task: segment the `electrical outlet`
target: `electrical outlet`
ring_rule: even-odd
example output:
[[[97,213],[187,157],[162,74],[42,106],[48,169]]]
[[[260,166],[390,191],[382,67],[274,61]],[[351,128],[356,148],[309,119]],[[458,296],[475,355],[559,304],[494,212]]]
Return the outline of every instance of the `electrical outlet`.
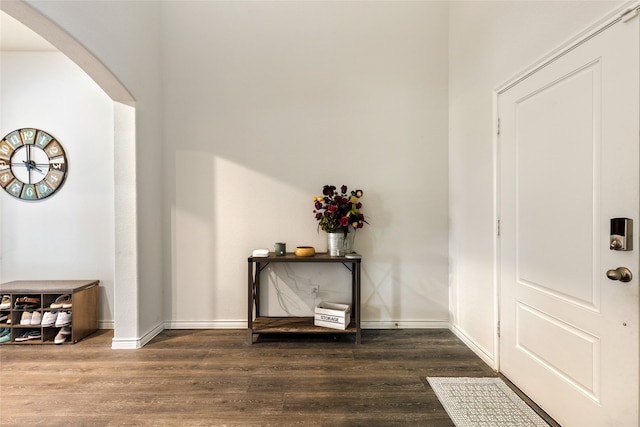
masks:
[[[310,289],[310,293],[316,295],[319,293],[319,285],[311,285]]]

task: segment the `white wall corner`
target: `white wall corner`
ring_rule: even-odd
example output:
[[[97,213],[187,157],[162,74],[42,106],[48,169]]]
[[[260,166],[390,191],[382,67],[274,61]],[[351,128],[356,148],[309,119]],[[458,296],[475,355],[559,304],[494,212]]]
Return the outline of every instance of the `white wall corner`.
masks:
[[[135,127],[135,108],[115,101],[114,106],[114,145],[115,149],[114,158],[115,200],[115,244],[114,317],[114,342],[122,342],[136,341],[136,338],[124,338],[138,336],[138,319],[139,315],[138,294],[138,269],[137,220],[136,164],[135,147],[136,138]]]

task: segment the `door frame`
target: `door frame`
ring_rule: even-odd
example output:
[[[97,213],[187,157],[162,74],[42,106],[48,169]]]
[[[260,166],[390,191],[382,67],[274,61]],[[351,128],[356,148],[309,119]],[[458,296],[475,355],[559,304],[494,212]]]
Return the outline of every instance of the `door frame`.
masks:
[[[501,268],[500,221],[501,216],[500,209],[501,200],[500,195],[500,149],[499,96],[514,86],[602,32],[616,23],[632,18],[640,14],[640,0],[633,0],[612,11],[590,27],[566,41],[549,53],[540,58],[531,65],[495,88],[492,95],[492,110],[493,132],[492,146],[493,152],[493,191],[494,229],[494,269],[493,273],[494,279],[493,293],[494,305],[493,315],[494,319],[494,343],[493,350],[494,356],[492,368],[501,373],[500,347],[500,315],[501,303],[500,296],[501,292],[500,273]],[[636,19],[640,19],[639,15]]]

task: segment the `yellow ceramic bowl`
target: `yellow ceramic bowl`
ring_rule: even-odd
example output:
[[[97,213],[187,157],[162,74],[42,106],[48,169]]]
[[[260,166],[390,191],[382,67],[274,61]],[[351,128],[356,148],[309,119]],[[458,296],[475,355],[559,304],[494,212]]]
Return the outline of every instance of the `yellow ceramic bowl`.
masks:
[[[310,246],[300,246],[296,247],[295,252],[294,252],[296,256],[305,257],[311,257],[315,255],[315,251],[314,247]]]

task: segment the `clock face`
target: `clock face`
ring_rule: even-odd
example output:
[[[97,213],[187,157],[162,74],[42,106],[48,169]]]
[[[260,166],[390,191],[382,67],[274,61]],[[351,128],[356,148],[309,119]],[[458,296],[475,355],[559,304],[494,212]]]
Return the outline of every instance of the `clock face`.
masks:
[[[8,194],[23,200],[40,200],[50,196],[62,187],[67,173],[67,159],[62,145],[52,136],[45,131],[33,128],[25,128],[16,130],[6,135],[0,142],[0,185]]]

